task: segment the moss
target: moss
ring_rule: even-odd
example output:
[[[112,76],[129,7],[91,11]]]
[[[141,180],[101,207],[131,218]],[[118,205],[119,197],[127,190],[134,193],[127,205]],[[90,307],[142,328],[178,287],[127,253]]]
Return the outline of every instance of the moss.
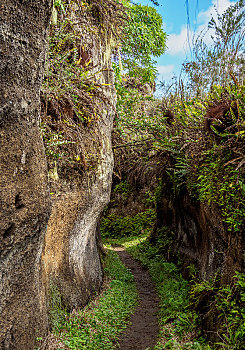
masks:
[[[54,281],[51,281],[49,287],[49,314],[50,322],[52,329],[54,332],[58,330],[61,323],[65,322],[67,311],[62,302],[62,297],[59,289],[57,285]]]

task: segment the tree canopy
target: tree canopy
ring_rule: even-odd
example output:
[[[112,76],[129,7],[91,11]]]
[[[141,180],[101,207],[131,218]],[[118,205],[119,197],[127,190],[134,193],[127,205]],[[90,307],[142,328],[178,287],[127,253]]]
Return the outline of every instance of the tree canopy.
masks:
[[[126,27],[125,28],[122,42],[121,51],[123,66],[129,76],[135,76],[140,77],[145,81],[153,81],[156,76],[156,62],[154,61],[154,57],[158,57],[163,54],[166,48],[166,34],[162,28],[162,18],[155,8],[148,6],[128,4],[128,13],[129,19]]]

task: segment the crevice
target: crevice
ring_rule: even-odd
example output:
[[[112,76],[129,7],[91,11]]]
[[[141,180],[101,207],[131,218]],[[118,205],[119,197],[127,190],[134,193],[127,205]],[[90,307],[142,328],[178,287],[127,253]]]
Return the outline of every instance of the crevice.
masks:
[[[17,194],[15,198],[15,205],[16,209],[21,209],[25,207],[25,206],[22,201],[20,194]]]
[[[3,236],[4,240],[5,239],[11,236],[15,229],[15,224],[12,224],[4,231]]]

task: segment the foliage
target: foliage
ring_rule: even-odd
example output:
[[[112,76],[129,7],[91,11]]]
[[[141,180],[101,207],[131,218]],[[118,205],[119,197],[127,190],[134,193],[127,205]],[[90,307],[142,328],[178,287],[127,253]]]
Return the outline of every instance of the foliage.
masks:
[[[101,223],[101,232],[103,237],[121,237],[125,236],[138,235],[144,232],[149,232],[152,228],[156,218],[156,214],[154,209],[148,209],[143,212],[139,213],[134,216],[128,216],[122,217],[114,214],[110,214],[107,216],[102,218]]]
[[[245,197],[245,186],[242,180],[240,172],[231,164],[225,166],[224,161],[224,152],[212,151],[206,157],[199,169],[198,173],[199,175],[197,179],[196,188],[198,192],[199,199],[208,201],[208,203],[217,203],[220,208],[225,221],[228,225],[228,230],[239,232],[244,224],[245,202],[244,195]],[[222,181],[220,180],[222,175]]]
[[[54,0],[53,17],[49,34],[49,48],[41,98],[42,104],[42,129],[46,152],[52,167],[52,162],[67,164],[80,174],[86,167],[86,160],[81,139],[84,139],[83,130],[94,125],[101,116],[104,110],[103,105],[110,103],[106,97],[104,92],[107,85],[100,67],[93,52],[93,48],[99,46],[102,52],[101,61],[109,59],[109,55],[115,42],[119,39],[124,21],[126,17],[124,6],[116,0],[107,0],[102,2],[98,0],[84,1],[74,0],[76,1]]]
[[[90,123],[92,119],[97,118],[99,113],[99,109],[95,97],[99,98],[103,98],[101,78],[101,72],[93,66],[91,54],[91,40],[98,40],[109,41],[112,35],[115,41],[119,36],[125,18],[124,7],[114,0],[108,0],[101,3],[95,0],[89,1],[62,2],[57,0],[54,5],[58,14],[56,23],[51,26],[49,38],[48,68],[44,79],[43,90],[49,99],[54,96],[59,99],[68,99],[72,105],[75,113],[82,122]],[[114,30],[114,26],[117,26],[117,34]],[[79,19],[79,26],[76,24]],[[108,49],[105,46],[104,50]]]
[[[228,225],[228,229],[234,231],[239,231],[242,227],[244,223],[245,204],[244,197],[244,150],[245,118],[244,101],[245,91],[243,86],[234,86],[223,89],[217,86],[208,97],[208,105],[215,103],[214,108],[223,104],[223,94],[226,93],[226,99],[230,101],[228,111],[224,117],[213,118],[209,132],[213,135],[213,139],[202,137],[199,147],[190,147],[196,140],[190,140],[189,144],[190,150],[195,154],[186,153],[190,156],[189,167],[190,171],[187,179],[189,188],[194,195],[196,194],[199,200],[217,204],[220,209],[225,221]],[[206,121],[209,117],[209,111],[207,108]],[[197,155],[200,159],[195,159]]]
[[[160,56],[165,51],[166,43],[166,35],[162,29],[162,18],[153,7],[140,5],[129,5],[129,20],[128,24],[125,28],[124,33],[121,50],[122,59],[123,63],[123,67],[126,71],[129,77],[140,77],[143,84],[147,82],[153,81],[156,75],[156,62],[151,58]]]
[[[71,5],[62,6],[62,10],[60,9],[58,13],[58,18],[56,24],[51,27],[49,39],[48,67],[43,84],[43,90],[47,98],[68,99],[72,105],[75,113],[82,122],[86,121],[86,119],[89,123],[94,116],[94,108],[91,108],[91,98],[96,86],[89,77],[89,62],[84,62],[84,66],[80,64],[81,50],[86,50],[81,48],[81,34],[73,20],[72,21],[74,9]]]
[[[64,323],[66,319],[67,315],[67,311],[62,301],[62,297],[60,292],[58,288],[55,283],[56,282],[52,282],[50,285],[49,290],[49,315],[51,326],[54,331],[54,332],[58,332],[60,325]]]
[[[115,186],[114,191],[113,189],[114,193],[118,193],[122,195],[123,199],[123,200],[127,200],[127,199],[130,194],[132,190],[130,184],[126,181],[122,181],[116,185]]]
[[[240,0],[235,3],[231,4],[227,10],[221,15],[217,13],[217,19],[212,18],[209,24],[208,30],[203,32],[194,42],[193,54],[194,58],[192,61],[188,61],[183,64],[184,70],[188,78],[188,89],[190,94],[202,97],[214,84],[224,86],[230,83],[235,78],[238,82],[243,83],[244,79],[244,27],[245,21],[244,0]],[[205,43],[207,37],[211,37],[213,41],[211,45]]]
[[[245,333],[245,278],[243,274],[237,272],[235,275],[231,284],[220,285],[220,280],[217,275],[210,279],[210,280],[198,282],[196,278],[192,279],[190,294],[192,308],[194,305],[197,310],[201,308],[204,299],[208,300],[208,303],[212,312],[215,316],[217,322],[221,325],[218,336],[219,340],[214,344],[215,348],[219,348],[233,350],[243,349],[245,345],[244,337]]]
[[[156,63],[153,57],[158,57],[165,51],[166,45],[166,35],[162,28],[162,19],[155,9],[148,6],[128,4],[128,11],[129,19],[128,24],[124,30],[121,45],[115,53],[113,67],[116,74],[115,86],[117,91],[117,112],[116,125],[117,129],[123,137],[130,133],[134,128],[140,129],[140,125],[136,125],[141,118],[146,118],[145,107],[153,100],[151,96],[154,90],[156,74],[157,74]],[[139,135],[134,138],[137,140]],[[135,125],[131,125],[135,122]]]
[[[233,84],[224,88],[220,86],[214,86],[211,92],[201,101],[200,98],[184,99],[175,98],[167,111],[163,105],[156,108],[146,117],[132,118],[122,122],[124,126],[131,124],[125,128],[145,139],[152,140],[147,152],[165,152],[164,160],[169,160],[165,166],[168,177],[168,183],[172,184],[173,196],[178,196],[182,188],[187,188],[192,196],[201,201],[206,201],[209,205],[213,204],[217,205],[230,231],[240,231],[244,224],[244,215],[245,211],[244,200],[244,160],[245,112],[244,108],[245,96],[245,86]]]
[[[217,309],[221,315],[219,317],[223,318],[224,324],[221,336],[222,340],[220,343],[224,349],[236,350],[245,348],[245,275],[237,272],[234,278],[234,283],[223,287],[219,290],[215,298],[216,300]]]
[[[245,127],[244,48],[244,1],[239,1],[233,5],[216,21],[212,20],[209,28],[213,30],[214,41],[212,46],[206,46],[202,39],[196,42],[195,59],[185,65],[190,85],[185,87],[182,81],[169,92],[169,96],[161,101],[146,97],[140,91],[140,82],[133,78],[128,85],[120,79],[120,70],[118,74],[117,86],[118,94],[118,117],[116,126],[127,144],[140,141],[138,149],[142,150],[142,140],[147,147],[148,155],[161,152],[165,160],[161,163],[167,174],[168,185],[172,185],[171,194],[177,198],[187,191],[197,200],[213,207],[222,215],[224,222],[231,234],[244,231],[245,204],[244,163],[245,151],[244,145]],[[210,349],[209,345],[202,344],[202,340],[181,344],[178,335],[189,329],[195,333],[195,323],[200,319],[193,307],[200,303],[207,312],[219,315],[217,321],[225,325],[222,331],[220,344],[215,344],[214,348],[243,349],[244,325],[244,290],[236,284],[221,287],[219,276],[214,276],[211,280],[193,284],[191,292],[192,306],[179,313],[165,304],[162,319],[168,321],[166,314],[170,309],[173,315],[174,332],[165,329],[162,334],[165,338],[165,345],[159,344],[158,349],[170,348],[189,349]],[[171,255],[169,248],[172,243],[171,231],[158,230],[157,235],[159,239],[155,242],[157,246],[152,246],[147,242],[131,249],[131,253],[150,266],[164,255]],[[142,153],[132,147],[131,154],[131,163]],[[130,227],[131,221],[126,219],[121,226]],[[134,239],[130,237],[121,237],[120,242]],[[124,229],[125,235],[130,235],[133,229]],[[161,189],[159,185],[156,198],[161,197]],[[162,268],[156,265],[157,276]],[[107,237],[112,227],[108,223]],[[166,303],[170,299],[163,293]],[[162,183],[167,178],[162,175]],[[177,308],[181,307],[175,299]],[[166,288],[173,288],[166,283]],[[116,222],[118,218],[110,218]]]
[[[69,314],[61,309],[56,302],[52,304],[53,308],[52,313],[56,320],[53,331],[69,349],[75,350],[80,349],[92,350],[97,349],[106,350],[110,350],[116,347],[116,342],[118,338],[118,334],[126,327],[129,317],[133,312],[137,302],[137,293],[132,273],[122,264],[117,254],[109,250],[105,262],[105,272],[111,281],[109,286],[97,300],[91,302],[82,310],[75,310]]]
[[[139,140],[143,138],[145,129],[145,125],[144,121],[147,117],[144,107],[148,103],[152,101],[151,97],[142,93],[144,91],[139,91],[141,85],[139,79],[134,79],[131,86],[124,86],[127,85],[123,82],[117,81],[115,85],[117,90],[117,107],[116,128],[119,132],[122,137],[131,139],[133,135]],[[128,85],[128,79],[126,79],[127,83]]]

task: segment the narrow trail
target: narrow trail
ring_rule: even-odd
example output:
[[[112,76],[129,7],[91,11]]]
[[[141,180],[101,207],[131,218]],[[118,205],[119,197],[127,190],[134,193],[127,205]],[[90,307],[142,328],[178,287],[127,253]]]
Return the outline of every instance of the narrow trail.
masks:
[[[158,307],[158,298],[156,294],[155,289],[147,269],[142,266],[141,263],[135,260],[121,247],[115,247],[114,249],[118,254],[123,263],[130,269],[134,276],[139,295],[139,304],[135,312],[131,318],[131,324],[122,334],[118,349],[123,350],[144,350],[149,347],[153,347],[157,342],[157,338],[159,330],[157,317]]]

